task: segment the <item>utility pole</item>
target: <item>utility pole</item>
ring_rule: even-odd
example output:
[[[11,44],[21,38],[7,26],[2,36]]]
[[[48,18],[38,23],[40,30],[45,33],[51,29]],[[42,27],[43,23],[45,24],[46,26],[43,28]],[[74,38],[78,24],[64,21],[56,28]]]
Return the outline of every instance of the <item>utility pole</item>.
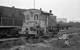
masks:
[[[34,10],[35,8],[35,0],[34,1]]]

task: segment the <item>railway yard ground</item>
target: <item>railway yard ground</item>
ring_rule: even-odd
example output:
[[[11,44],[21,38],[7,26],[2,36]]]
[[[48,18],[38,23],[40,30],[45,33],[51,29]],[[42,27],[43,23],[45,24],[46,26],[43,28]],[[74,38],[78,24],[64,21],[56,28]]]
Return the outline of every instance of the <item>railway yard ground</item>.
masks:
[[[45,42],[36,43],[32,44],[33,43],[28,43],[25,39],[17,38],[8,39],[4,40],[6,39],[1,39],[0,42],[0,50],[80,50],[80,35],[74,35],[76,36],[72,35],[74,36],[70,39],[71,43],[71,46],[65,47],[64,46],[64,41],[62,40],[58,40],[54,38],[50,39],[50,41],[46,40]],[[34,40],[37,41],[39,40]],[[13,39],[13,40],[12,41],[12,39]]]

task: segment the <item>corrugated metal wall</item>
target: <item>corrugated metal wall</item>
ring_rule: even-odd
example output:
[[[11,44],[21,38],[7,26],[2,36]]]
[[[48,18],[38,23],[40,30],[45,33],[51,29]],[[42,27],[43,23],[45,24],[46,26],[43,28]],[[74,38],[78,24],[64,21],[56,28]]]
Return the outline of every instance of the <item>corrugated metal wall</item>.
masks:
[[[18,18],[6,17],[2,17],[1,15],[0,20],[0,26],[22,26],[23,22],[23,19],[22,18]]]
[[[0,6],[0,26],[22,26],[24,18],[23,12],[24,10],[25,9],[21,9],[9,7]]]

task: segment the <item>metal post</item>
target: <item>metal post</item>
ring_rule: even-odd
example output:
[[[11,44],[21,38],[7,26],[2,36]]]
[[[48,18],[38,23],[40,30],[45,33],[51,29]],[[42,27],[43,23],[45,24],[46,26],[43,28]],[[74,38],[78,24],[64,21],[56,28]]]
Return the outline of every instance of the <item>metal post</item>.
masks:
[[[34,10],[35,8],[35,0],[34,1]]]

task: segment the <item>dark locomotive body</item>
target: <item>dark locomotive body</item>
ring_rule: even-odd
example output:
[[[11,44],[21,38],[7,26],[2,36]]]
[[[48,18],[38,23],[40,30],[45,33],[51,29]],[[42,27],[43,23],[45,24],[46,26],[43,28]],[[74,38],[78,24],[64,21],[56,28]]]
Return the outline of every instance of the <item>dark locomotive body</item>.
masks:
[[[18,9],[13,7],[9,8],[11,7],[6,7],[0,6],[0,34],[1,38],[4,37],[21,37],[18,35],[25,35],[29,37],[31,36],[29,35],[34,35],[38,37],[41,36],[45,35],[56,34],[57,33],[56,24],[56,16],[55,16],[50,12],[48,13],[41,10],[35,9],[28,9],[26,10],[22,9]]]
[[[16,37],[16,34],[19,34],[17,33],[19,29],[20,29],[23,24],[24,16],[22,13],[24,10],[11,7],[8,7],[0,6],[0,36],[1,38],[5,37],[3,38],[10,37],[14,37],[12,36]]]

